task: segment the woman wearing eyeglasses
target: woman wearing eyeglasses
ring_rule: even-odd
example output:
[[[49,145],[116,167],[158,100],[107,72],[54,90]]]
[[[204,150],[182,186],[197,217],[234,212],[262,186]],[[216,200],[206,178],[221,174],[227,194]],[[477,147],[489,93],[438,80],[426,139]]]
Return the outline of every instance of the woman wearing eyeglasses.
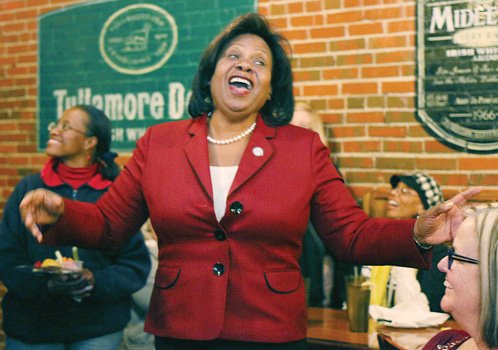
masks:
[[[364,267],[362,271],[365,275],[370,276],[373,283],[378,287],[371,292],[371,304],[390,307],[394,305],[404,304],[416,307],[420,310],[442,312],[440,305],[441,298],[444,294],[444,274],[439,271],[435,265],[446,255],[447,245],[435,245],[433,249],[432,265],[428,270],[424,270],[395,266],[384,266]],[[444,201],[442,192],[436,180],[425,173],[417,172],[412,174],[393,175],[390,179],[392,189],[389,193],[387,206],[386,217],[400,219],[415,218],[424,211]]]
[[[447,275],[444,284],[446,288],[445,294],[441,302],[442,309],[450,313],[463,330],[446,330],[439,333],[435,336],[424,346],[423,350],[454,349],[485,350],[498,348],[498,206],[498,202],[492,204],[476,206],[467,210],[468,214],[457,231],[453,242],[453,246],[448,249],[448,256],[439,261],[438,268]]]
[[[33,274],[31,266],[48,258],[56,259],[55,253],[58,249],[64,257],[73,257],[72,246],[55,246],[39,245],[22,223],[18,208],[25,193],[36,188],[45,188],[77,201],[94,202],[105,192],[119,173],[118,165],[114,161],[116,154],[110,152],[111,132],[110,122],[103,112],[92,106],[81,105],[65,110],[59,121],[49,126],[50,137],[46,146],[46,154],[50,157],[41,172],[24,178],[16,187],[5,207],[0,229],[0,279],[8,289],[3,301],[3,328],[7,336],[6,342],[7,350],[65,350],[119,349],[123,330],[129,319],[131,295],[145,283],[150,266],[149,255],[141,234],[135,234],[121,249],[111,252],[101,252],[78,248],[77,255],[84,263],[82,272],[69,275],[49,275]]]

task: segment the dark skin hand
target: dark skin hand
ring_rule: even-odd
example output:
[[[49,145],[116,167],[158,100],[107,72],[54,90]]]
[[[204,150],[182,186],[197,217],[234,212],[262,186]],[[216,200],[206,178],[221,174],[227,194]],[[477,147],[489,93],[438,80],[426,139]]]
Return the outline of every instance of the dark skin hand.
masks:
[[[47,287],[50,293],[61,295],[69,295],[73,297],[81,298],[89,296],[95,284],[94,274],[89,269],[84,269],[80,272],[65,274],[58,274],[51,276],[47,283]]]
[[[435,206],[425,211],[418,217],[414,227],[414,236],[419,242],[434,245],[449,242],[453,240],[456,230],[464,219],[464,215],[460,207],[469,199],[480,192],[481,188],[475,187],[462,192],[456,195],[449,200],[443,203],[439,203]]]
[[[59,195],[44,189],[38,189],[33,191],[28,192],[23,199],[19,207],[22,218],[27,228],[37,240],[40,244],[43,240],[43,236],[40,230],[40,226],[49,225],[54,224],[64,212],[64,205],[63,198]]]

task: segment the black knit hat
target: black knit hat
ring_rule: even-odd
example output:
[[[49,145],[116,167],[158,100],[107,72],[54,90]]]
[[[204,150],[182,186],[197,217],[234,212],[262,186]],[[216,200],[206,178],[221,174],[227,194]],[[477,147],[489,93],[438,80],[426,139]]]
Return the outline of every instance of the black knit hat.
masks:
[[[393,175],[390,180],[391,185],[394,189],[398,184],[401,181],[411,188],[417,192],[425,209],[427,209],[435,205],[440,202],[444,201],[443,195],[441,190],[435,179],[428,175],[418,172],[413,174],[399,175]]]

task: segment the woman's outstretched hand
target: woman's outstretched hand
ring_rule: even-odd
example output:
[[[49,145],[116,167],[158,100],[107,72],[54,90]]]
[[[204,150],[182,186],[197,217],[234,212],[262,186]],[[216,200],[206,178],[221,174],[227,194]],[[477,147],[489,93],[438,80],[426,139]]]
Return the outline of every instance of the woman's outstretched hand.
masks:
[[[424,212],[418,217],[414,227],[414,238],[421,243],[433,245],[449,242],[453,240],[456,230],[462,221],[464,217],[463,213],[460,207],[469,199],[481,191],[481,188],[476,187],[467,190],[456,195],[444,203],[440,203]]]
[[[60,216],[64,213],[64,202],[61,196],[53,192],[43,189],[37,189],[27,193],[21,202],[19,208],[22,219],[27,228],[37,240],[38,242],[42,242],[43,236],[39,226],[50,225],[56,222]]]

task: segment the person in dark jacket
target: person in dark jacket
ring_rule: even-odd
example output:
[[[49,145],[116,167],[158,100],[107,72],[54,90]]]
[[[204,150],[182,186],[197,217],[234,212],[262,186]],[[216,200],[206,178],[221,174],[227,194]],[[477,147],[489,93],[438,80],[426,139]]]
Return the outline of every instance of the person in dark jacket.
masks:
[[[324,306],[324,279],[325,257],[326,249],[318,234],[311,223],[308,224],[303,240],[303,246],[302,253],[299,262],[304,278],[309,280],[309,286],[307,292],[307,298],[308,306],[315,307],[320,307]],[[327,142],[322,121],[319,116],[310,105],[304,102],[297,102],[294,107],[294,113],[290,123],[294,125],[299,126],[317,132],[325,146],[327,146]]]
[[[84,265],[81,273],[69,274],[58,274],[36,273],[29,267],[48,258],[56,259],[55,253],[58,249],[64,257],[73,257],[73,246],[51,246],[38,244],[22,223],[18,208],[23,197],[28,191],[39,188],[47,188],[65,197],[84,202],[95,202],[107,189],[119,173],[119,166],[113,161],[117,154],[110,152],[111,123],[103,112],[92,106],[80,105],[67,109],[58,121],[49,126],[50,136],[45,153],[51,157],[40,173],[28,176],[21,180],[6,203],[0,229],[0,279],[8,289],[3,301],[3,327],[7,336],[6,345],[8,350],[31,350],[54,349],[69,350],[118,349],[124,328],[130,318],[131,295],[145,284],[150,268],[149,254],[140,231],[118,249],[106,252],[79,248],[77,254]]]

